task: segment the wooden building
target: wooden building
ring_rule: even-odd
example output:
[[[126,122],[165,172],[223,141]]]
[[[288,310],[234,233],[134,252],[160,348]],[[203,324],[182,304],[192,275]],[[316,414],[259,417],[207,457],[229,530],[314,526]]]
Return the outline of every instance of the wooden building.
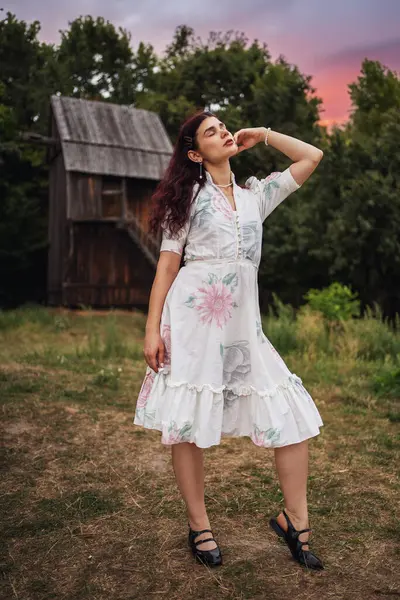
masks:
[[[172,152],[172,145],[158,114],[149,111],[116,104],[57,96],[51,96],[51,145],[48,156],[50,168],[49,203],[49,243],[47,296],[49,305],[108,307],[147,307],[160,247],[160,236],[156,239],[148,234],[148,223],[151,195],[169,163]]]

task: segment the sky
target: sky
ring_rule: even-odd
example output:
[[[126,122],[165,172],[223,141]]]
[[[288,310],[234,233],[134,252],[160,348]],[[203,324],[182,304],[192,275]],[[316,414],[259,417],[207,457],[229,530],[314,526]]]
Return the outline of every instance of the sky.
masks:
[[[224,31],[232,30],[245,33],[250,42],[255,39],[266,43],[274,61],[281,54],[288,62],[296,65],[303,74],[312,76],[311,84],[323,101],[320,113],[320,123],[329,127],[335,123],[340,124],[347,120],[351,106],[348,93],[348,84],[357,81],[363,59],[378,60],[400,76],[400,0],[217,0],[203,0],[195,2],[188,0],[83,0],[0,0],[0,9],[14,13],[18,18],[30,22],[37,19],[41,24],[40,40],[58,45],[60,38],[59,30],[68,29],[68,22],[82,15],[100,16],[129,31],[132,36],[132,46],[135,50],[139,42],[151,43],[160,55],[172,39],[176,27],[184,24],[190,26],[205,42],[210,31]]]

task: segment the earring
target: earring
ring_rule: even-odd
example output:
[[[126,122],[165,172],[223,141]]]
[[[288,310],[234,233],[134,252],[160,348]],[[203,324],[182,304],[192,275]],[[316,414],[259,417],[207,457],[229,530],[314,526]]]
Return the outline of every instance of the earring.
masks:
[[[202,162],[199,163],[200,169],[200,173],[199,178],[201,179],[203,178],[202,169],[203,169]]]

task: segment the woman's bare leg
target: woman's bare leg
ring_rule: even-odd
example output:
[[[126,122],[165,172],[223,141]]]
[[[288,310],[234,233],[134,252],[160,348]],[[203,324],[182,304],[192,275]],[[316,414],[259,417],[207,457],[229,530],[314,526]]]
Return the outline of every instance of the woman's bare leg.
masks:
[[[282,492],[284,497],[285,510],[297,531],[309,527],[307,499],[308,457],[308,440],[299,443],[286,446],[280,447],[274,449],[275,462]],[[287,522],[282,512],[277,517],[278,524],[285,530],[287,530]],[[299,541],[306,541],[309,539],[310,531],[299,535]],[[310,546],[304,545],[302,550],[308,550]]]
[[[188,520],[193,530],[210,529],[210,523],[206,512],[204,492],[204,474],[203,449],[198,447],[194,443],[186,442],[182,442],[171,445],[173,467],[178,487],[186,504]],[[210,550],[218,547],[214,541],[210,541],[202,544],[198,544],[197,548],[201,550]],[[195,541],[208,538],[213,535],[207,532],[198,536]]]

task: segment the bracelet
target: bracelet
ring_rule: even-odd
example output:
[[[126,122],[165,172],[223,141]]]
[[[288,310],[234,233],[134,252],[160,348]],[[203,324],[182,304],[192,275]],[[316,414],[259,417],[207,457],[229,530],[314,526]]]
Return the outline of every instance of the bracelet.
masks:
[[[271,130],[271,127],[269,127],[268,126],[267,131],[265,139],[265,145],[268,146],[268,137]]]

